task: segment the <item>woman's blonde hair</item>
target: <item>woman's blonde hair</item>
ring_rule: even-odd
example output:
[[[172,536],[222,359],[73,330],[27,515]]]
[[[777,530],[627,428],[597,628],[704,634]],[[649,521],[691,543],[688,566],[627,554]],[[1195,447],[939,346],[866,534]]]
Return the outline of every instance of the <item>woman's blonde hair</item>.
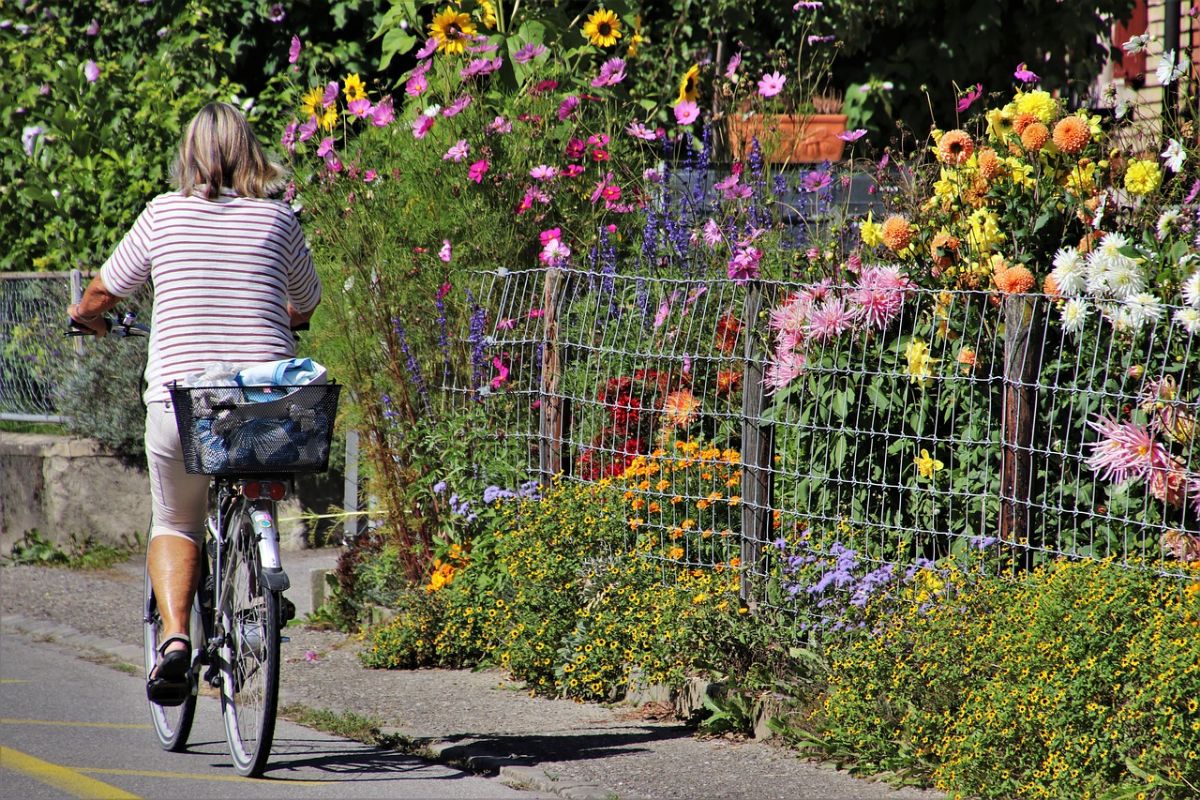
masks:
[[[266,197],[280,190],[286,176],[285,168],[269,160],[246,119],[238,108],[228,103],[212,102],[201,109],[190,122],[181,140],[178,154],[171,173],[173,182],[184,196],[201,193],[209,200],[217,198],[223,189],[232,189],[244,197]]]

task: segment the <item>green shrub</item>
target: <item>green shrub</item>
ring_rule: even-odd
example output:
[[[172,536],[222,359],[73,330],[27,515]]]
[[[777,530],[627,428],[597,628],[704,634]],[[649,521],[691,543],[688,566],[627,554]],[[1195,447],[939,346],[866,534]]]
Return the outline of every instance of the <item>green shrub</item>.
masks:
[[[1200,581],[1185,589],[1180,583],[1112,562],[1059,562],[1016,579],[992,576],[958,581],[957,588],[876,616],[874,629],[831,648],[826,701],[806,719],[792,719],[792,739],[863,772],[887,772],[934,785],[957,795],[1002,798],[1194,797],[1200,777]]]

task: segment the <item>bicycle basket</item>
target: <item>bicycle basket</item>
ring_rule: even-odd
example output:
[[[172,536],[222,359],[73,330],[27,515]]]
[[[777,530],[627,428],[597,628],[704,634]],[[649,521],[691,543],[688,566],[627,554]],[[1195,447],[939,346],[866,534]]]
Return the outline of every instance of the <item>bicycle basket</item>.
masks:
[[[259,386],[169,387],[187,473],[215,476],[228,476],[322,472],[327,469],[330,445],[341,385],[332,383],[297,387]],[[274,396],[278,399],[261,400]]]

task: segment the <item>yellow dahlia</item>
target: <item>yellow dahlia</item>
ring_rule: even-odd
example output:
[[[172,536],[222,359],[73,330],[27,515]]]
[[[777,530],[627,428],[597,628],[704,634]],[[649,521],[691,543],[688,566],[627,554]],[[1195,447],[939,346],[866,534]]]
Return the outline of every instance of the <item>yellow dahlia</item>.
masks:
[[[1048,125],[1058,115],[1058,105],[1056,100],[1047,92],[1043,90],[1034,90],[1029,92],[1019,92],[1014,99],[1015,110],[1018,115],[1031,114],[1043,123]]]
[[[615,45],[618,39],[622,37],[620,20],[612,11],[600,8],[589,16],[583,27],[582,32],[592,45],[599,47],[610,47]]]
[[[1162,175],[1156,162],[1149,160],[1134,160],[1130,164],[1125,174],[1124,181],[1124,186],[1132,195],[1146,195],[1156,190],[1161,185]]]

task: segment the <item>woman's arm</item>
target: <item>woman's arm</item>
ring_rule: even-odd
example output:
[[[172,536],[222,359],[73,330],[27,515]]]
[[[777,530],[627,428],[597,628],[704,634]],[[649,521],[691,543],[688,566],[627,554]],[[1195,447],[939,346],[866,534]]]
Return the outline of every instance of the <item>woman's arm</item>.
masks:
[[[91,330],[98,336],[102,337],[108,332],[103,320],[103,314],[115,306],[122,299],[108,291],[99,275],[96,275],[85,290],[80,302],[68,306],[67,313],[75,322]]]

